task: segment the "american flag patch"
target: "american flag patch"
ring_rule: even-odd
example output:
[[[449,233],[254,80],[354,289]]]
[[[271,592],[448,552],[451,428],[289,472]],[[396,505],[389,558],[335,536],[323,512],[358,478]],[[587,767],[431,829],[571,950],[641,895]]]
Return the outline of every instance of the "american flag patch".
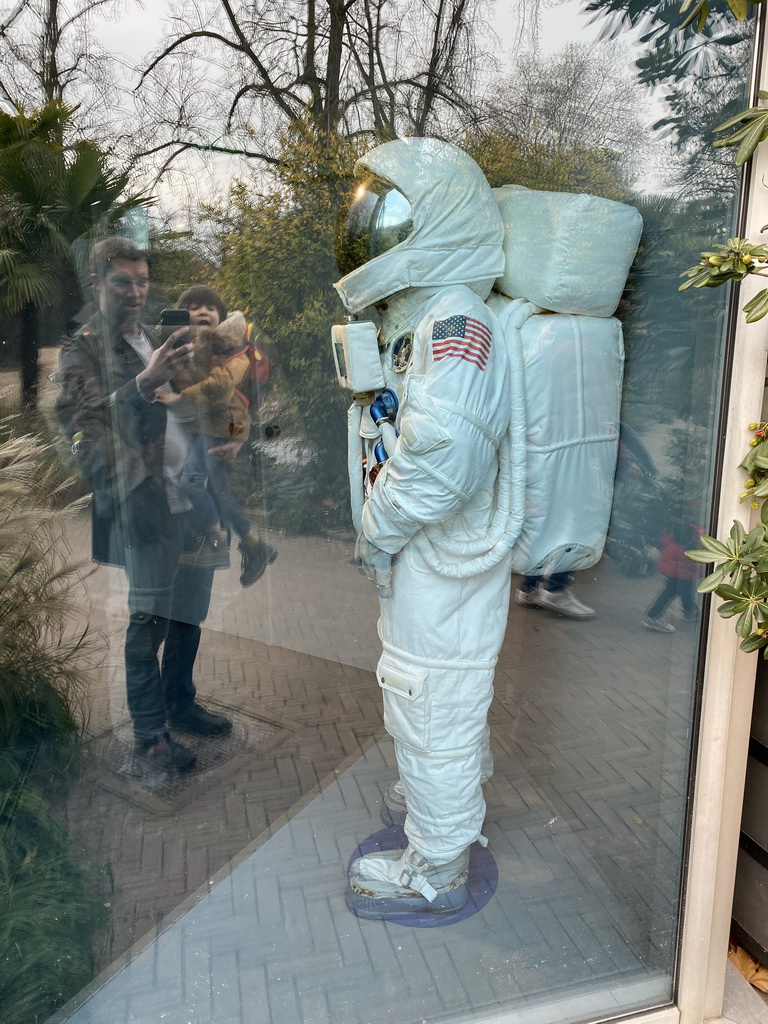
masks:
[[[492,332],[484,323],[473,318],[465,316],[454,316],[445,320],[437,321],[433,325],[432,342],[433,359],[438,361],[448,357],[458,357],[474,364],[483,371],[486,367],[491,348]]]

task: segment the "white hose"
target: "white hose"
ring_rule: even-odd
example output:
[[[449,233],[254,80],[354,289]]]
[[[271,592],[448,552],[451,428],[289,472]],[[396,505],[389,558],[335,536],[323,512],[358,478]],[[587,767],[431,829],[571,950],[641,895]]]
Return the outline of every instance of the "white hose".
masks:
[[[348,457],[347,461],[350,490],[350,497],[352,521],[355,530],[358,534],[362,532],[362,512],[364,501],[363,465],[362,461],[363,453],[360,431],[363,409],[359,404],[353,402],[348,411]]]

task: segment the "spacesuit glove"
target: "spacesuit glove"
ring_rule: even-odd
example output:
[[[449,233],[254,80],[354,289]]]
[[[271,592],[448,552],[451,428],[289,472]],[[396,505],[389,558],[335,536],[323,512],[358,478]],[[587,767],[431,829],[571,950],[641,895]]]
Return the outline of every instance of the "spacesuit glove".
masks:
[[[376,583],[379,597],[388,599],[391,595],[391,579],[392,575],[391,564],[392,555],[377,547],[366,538],[364,534],[360,533],[357,538],[355,553],[355,563],[368,579]]]

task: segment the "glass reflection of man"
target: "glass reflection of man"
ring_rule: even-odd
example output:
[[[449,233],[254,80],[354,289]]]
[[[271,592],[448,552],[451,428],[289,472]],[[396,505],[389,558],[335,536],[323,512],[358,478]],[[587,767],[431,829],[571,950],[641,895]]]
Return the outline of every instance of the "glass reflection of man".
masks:
[[[62,389],[56,406],[92,492],[93,560],[124,566],[129,582],[129,622],[125,643],[127,701],[134,729],[136,759],[168,773],[192,769],[196,755],[171,737],[167,727],[198,735],[222,735],[231,731],[231,721],[204,708],[196,701],[192,673],[200,639],[200,627],[209,607],[213,571],[178,564],[188,534],[187,520],[190,507],[178,484],[189,444],[184,428],[156,396],[191,359],[192,347],[186,340],[186,327],[174,332],[163,345],[141,319],[147,299],[150,267],[148,255],[123,238],[110,237],[95,245],[91,258],[92,279],[98,301],[98,313],[62,347],[60,374]]]

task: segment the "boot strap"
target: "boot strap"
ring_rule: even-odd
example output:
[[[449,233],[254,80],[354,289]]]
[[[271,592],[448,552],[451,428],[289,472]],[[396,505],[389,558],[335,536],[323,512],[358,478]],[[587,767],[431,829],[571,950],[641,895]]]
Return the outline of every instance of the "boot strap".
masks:
[[[434,901],[437,895],[437,890],[429,883],[424,875],[418,874],[404,868],[399,880],[401,884],[418,892],[430,903]]]

